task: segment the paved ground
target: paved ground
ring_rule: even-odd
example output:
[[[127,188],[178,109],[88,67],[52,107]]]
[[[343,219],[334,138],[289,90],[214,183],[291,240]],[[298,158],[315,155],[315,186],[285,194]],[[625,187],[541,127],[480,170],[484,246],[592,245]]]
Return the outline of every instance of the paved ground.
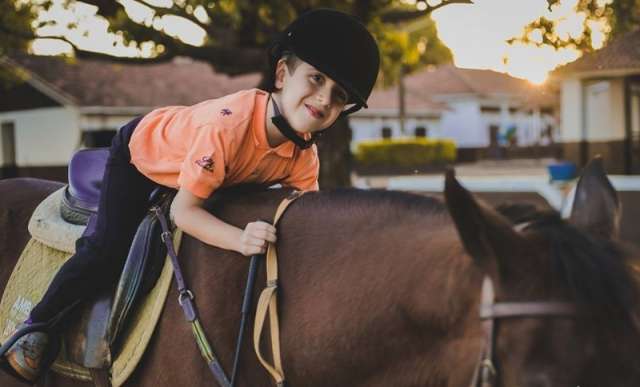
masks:
[[[506,160],[499,161],[489,160],[481,161],[474,163],[459,164],[455,166],[456,175],[468,177],[488,177],[511,176],[534,176],[548,178],[546,166],[555,160],[547,159],[533,160],[525,159],[523,160]],[[353,173],[352,180],[357,187],[383,188],[387,187],[389,179],[398,176],[359,176]],[[425,175],[406,175],[403,177],[440,176],[444,173],[434,173]]]
[[[456,166],[456,175],[463,185],[480,197],[494,205],[507,201],[526,201],[541,206],[551,207],[561,211],[565,216],[569,213],[571,202],[567,199],[573,185],[550,184],[546,166],[554,160],[517,160],[515,161],[485,161],[477,163]],[[621,238],[640,247],[640,176],[610,176],[622,203]],[[378,188],[403,190],[441,196],[443,184],[443,174],[424,175],[360,177],[353,175],[354,186],[364,188]]]

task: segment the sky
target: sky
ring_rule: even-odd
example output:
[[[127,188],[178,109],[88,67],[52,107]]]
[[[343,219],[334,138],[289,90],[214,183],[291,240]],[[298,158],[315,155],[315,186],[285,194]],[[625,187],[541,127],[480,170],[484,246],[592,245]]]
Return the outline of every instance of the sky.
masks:
[[[561,8],[549,13],[546,0],[475,0],[473,5],[456,4],[443,7],[431,14],[437,25],[440,39],[450,48],[454,56],[454,62],[458,67],[489,69],[508,73],[514,76],[527,79],[536,84],[543,82],[549,71],[558,65],[574,60],[578,57],[578,53],[571,50],[556,51],[548,46],[540,48],[521,45],[508,45],[505,40],[521,34],[525,25],[541,16],[563,18],[562,32],[578,34],[582,20],[573,10],[577,0],[563,0]],[[121,46],[119,37],[106,34],[107,25],[106,21],[94,18],[95,8],[82,3],[76,3],[73,13],[80,17],[79,30],[72,38],[77,44],[90,49],[109,52],[119,55],[136,55],[136,50]],[[204,40],[204,32],[188,22],[175,17],[168,20],[167,29],[172,33],[178,35],[186,42],[197,45]],[[50,54],[69,51],[67,44],[50,40],[40,40],[33,43],[33,52],[41,54]],[[121,0],[133,20],[142,21],[148,17],[147,9],[130,0]],[[57,3],[45,17],[55,17],[61,26],[72,21],[74,17],[67,12]],[[44,34],[59,34],[62,30],[49,27],[39,31]],[[594,40],[597,46],[604,36],[596,32],[602,28],[596,25]],[[151,46],[143,47],[143,54],[147,55],[151,54]],[[158,5],[169,0],[155,0]],[[404,0],[408,3],[415,3],[415,0]]]
[[[537,47],[507,44],[506,40],[520,35],[527,24],[541,16],[563,19],[558,32],[576,35],[580,32],[583,18],[573,11],[577,0],[563,0],[561,8],[548,12],[546,0],[474,0],[474,5],[449,5],[435,11],[432,15],[437,24],[439,37],[453,51],[455,64],[460,67],[493,69],[538,83],[543,82],[549,71],[559,65],[575,60],[579,56],[576,51],[567,49],[558,52],[549,47]],[[596,47],[601,46],[604,36],[601,32],[602,25],[594,29],[593,41]],[[508,58],[506,65],[502,60]]]

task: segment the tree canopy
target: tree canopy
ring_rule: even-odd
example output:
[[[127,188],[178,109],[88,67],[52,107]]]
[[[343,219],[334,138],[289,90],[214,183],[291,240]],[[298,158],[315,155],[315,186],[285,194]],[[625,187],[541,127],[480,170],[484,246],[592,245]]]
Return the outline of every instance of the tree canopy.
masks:
[[[577,0],[574,10],[582,18],[581,29],[576,33],[569,33],[563,30],[563,24],[567,22],[563,17],[541,17],[526,26],[523,35],[509,41],[513,43],[517,42],[539,46],[548,45],[557,49],[566,48],[574,48],[584,53],[594,50],[595,46],[593,38],[594,28],[601,28],[609,40],[634,29],[640,27],[640,0]],[[553,12],[571,0],[547,0],[549,10]]]
[[[399,0],[349,0],[345,1],[311,0],[266,0],[262,1],[238,0],[133,0],[124,1],[104,0],[39,0],[28,2],[20,0],[5,0],[2,7],[14,7],[16,20],[3,23],[0,32],[0,41],[8,37],[22,48],[30,41],[44,37],[68,43],[77,57],[128,63],[156,63],[170,60],[177,56],[185,56],[210,63],[217,72],[235,75],[264,70],[266,48],[275,35],[298,15],[311,8],[320,7],[335,8],[359,17],[372,31],[380,43],[386,84],[395,81],[396,67],[404,65],[412,69],[425,65],[452,61],[451,53],[438,38],[436,28],[429,16],[434,10],[450,4],[470,4],[472,0],[445,0],[433,5],[424,0],[413,3]],[[82,20],[63,22],[45,14],[54,4],[70,10],[79,5],[95,7],[95,16],[107,22],[109,32],[113,33],[124,46],[140,48],[147,47],[147,56],[119,56],[109,53],[96,51],[89,46],[78,44],[72,37],[72,32],[82,30]],[[201,32],[204,37],[201,44],[187,43],[169,27],[181,23]],[[65,32],[54,34],[41,32],[52,31],[52,27],[61,27]],[[39,24],[31,24],[37,15]],[[5,15],[12,12],[1,12]]]

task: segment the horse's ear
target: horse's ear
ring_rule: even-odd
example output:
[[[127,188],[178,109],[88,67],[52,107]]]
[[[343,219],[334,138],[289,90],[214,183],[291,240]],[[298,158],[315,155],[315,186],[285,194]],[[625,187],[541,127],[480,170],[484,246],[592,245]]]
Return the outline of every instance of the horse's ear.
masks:
[[[621,206],[616,192],[614,188],[606,175],[603,165],[602,158],[598,156],[589,163],[585,168],[577,184],[575,195],[570,218],[570,222],[586,231],[599,236],[607,238],[614,238],[618,236],[620,224]]]
[[[494,281],[506,274],[513,261],[513,256],[517,254],[519,247],[524,245],[523,238],[513,227],[510,221],[486,204],[474,198],[472,194],[460,185],[456,178],[453,170],[449,170],[446,174],[445,185],[445,198],[448,209],[453,219],[465,249]]]

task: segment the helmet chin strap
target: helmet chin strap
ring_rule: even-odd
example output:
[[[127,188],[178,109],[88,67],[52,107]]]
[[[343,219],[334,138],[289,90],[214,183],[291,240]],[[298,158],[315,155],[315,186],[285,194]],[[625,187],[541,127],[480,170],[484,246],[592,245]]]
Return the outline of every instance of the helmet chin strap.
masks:
[[[274,109],[274,117],[271,118],[272,123],[274,124],[283,135],[296,144],[299,148],[304,149],[308,148],[315,143],[315,140],[321,135],[321,131],[317,132],[312,135],[310,140],[306,140],[299,136],[282,115],[276,102],[274,98],[272,98]]]

